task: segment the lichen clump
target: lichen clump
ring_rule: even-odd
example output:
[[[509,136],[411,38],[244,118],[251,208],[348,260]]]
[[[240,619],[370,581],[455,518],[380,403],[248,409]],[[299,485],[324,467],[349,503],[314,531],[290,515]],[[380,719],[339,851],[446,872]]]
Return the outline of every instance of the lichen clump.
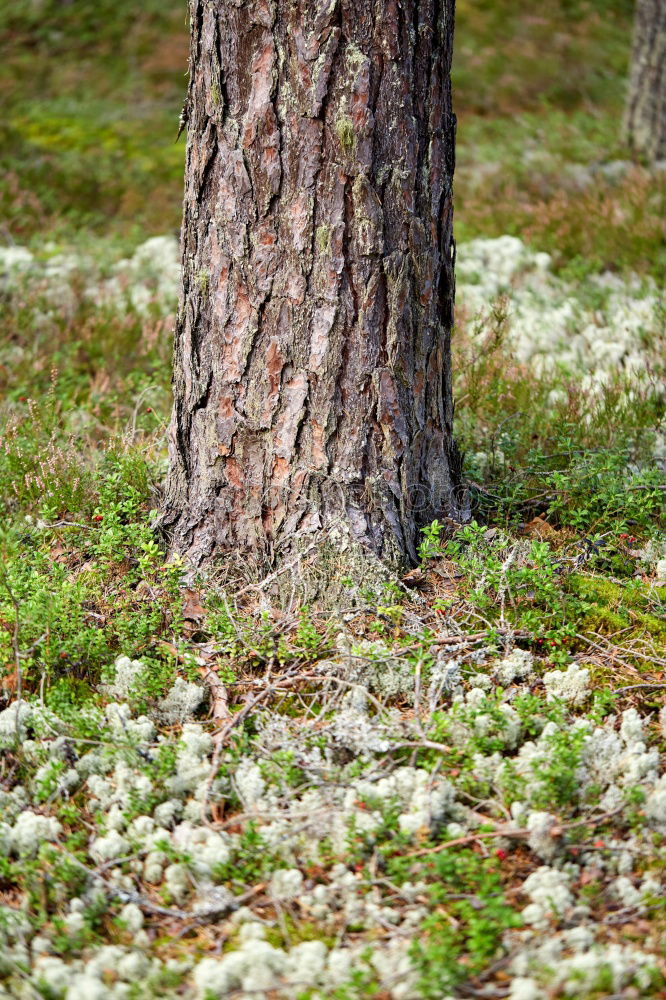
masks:
[[[666,781],[658,749],[661,734],[633,708],[595,719],[578,714],[589,699],[587,671],[574,666],[544,673],[545,696],[525,702],[525,686],[543,666],[530,652],[514,648],[502,656],[463,654],[440,662],[433,676],[451,676],[448,688],[435,681],[435,706],[426,722],[394,706],[405,690],[406,676],[380,702],[374,668],[387,651],[368,641],[363,647],[342,639],[318,686],[324,709],[308,718],[262,709],[241,739],[218,750],[207,722],[192,719],[201,703],[183,679],[146,716],[117,700],[82,709],[76,724],[32,701],[16,702],[0,713],[0,742],[20,763],[1,794],[0,842],[15,895],[0,911],[0,996],[23,997],[26,984],[61,1000],[84,997],[125,1000],[139,981],[143,997],[204,999],[269,992],[295,1000],[305,983],[322,997],[365,980],[398,1000],[421,997],[435,967],[443,988],[456,982],[457,959],[441,967],[427,956],[438,881],[431,865],[454,864],[449,878],[487,878],[477,866],[457,876],[455,864],[477,865],[483,855],[440,852],[441,843],[485,845],[502,858],[524,843],[531,858],[512,882],[514,903],[503,902],[494,946],[510,956],[510,996],[519,998],[608,980],[647,996],[662,973],[657,940],[648,935],[639,947],[608,942],[584,885],[601,878],[610,897],[638,915],[663,891],[655,837],[666,837]],[[143,663],[119,657],[104,693],[132,697]],[[197,952],[162,946],[164,926],[206,931]],[[50,870],[43,911],[32,893],[33,880],[46,864]],[[496,803],[490,828],[476,803],[484,799]],[[466,676],[496,678],[483,686],[467,684]],[[373,865],[376,857],[387,858],[385,875]],[[97,733],[93,741],[79,736],[76,727]]]

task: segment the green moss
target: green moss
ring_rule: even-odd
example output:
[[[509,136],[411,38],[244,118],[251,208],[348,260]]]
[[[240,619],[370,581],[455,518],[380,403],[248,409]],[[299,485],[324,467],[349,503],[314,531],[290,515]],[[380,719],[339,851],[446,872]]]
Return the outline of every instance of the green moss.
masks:
[[[326,224],[322,224],[317,228],[315,236],[317,246],[321,255],[330,255],[331,249],[331,237],[332,231],[330,225]]]
[[[592,601],[599,606],[604,606],[611,610],[616,611],[624,610],[645,611],[651,598],[652,587],[648,584],[643,584],[629,579],[624,585],[604,577],[581,574],[573,574],[570,579],[570,586],[581,598]]]
[[[352,119],[348,115],[344,114],[336,118],[335,128],[341,147],[346,151],[351,151],[354,147],[356,140]]]
[[[666,643],[666,622],[652,603],[654,598],[650,584],[636,586],[636,581],[630,581],[624,586],[606,578],[574,574],[568,581],[567,589],[578,597],[586,610],[580,622],[579,632],[592,638],[596,635],[612,639],[620,634],[623,647],[622,658],[631,661],[632,642],[641,639],[642,653],[649,653],[650,649],[656,654],[663,653]],[[646,661],[640,660],[635,665],[641,669],[645,669]]]
[[[266,935],[268,943],[277,948],[290,948],[303,942],[322,941],[328,949],[336,947],[336,940],[335,935],[325,934],[317,924],[309,921],[297,921],[290,913],[284,913],[281,925],[277,925],[268,929]]]

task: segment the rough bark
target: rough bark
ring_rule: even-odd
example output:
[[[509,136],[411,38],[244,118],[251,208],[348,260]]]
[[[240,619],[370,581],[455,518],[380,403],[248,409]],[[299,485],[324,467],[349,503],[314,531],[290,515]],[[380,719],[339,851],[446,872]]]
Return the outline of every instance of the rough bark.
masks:
[[[458,457],[453,443],[449,347],[454,295],[451,185],[454,166],[455,119],[451,109],[450,74],[454,0],[190,0],[191,38],[186,184],[182,234],[183,288],[175,341],[174,402],[164,520],[174,548],[196,565],[233,552],[265,573],[332,529],[381,559],[415,558],[419,525],[457,510]]]
[[[652,163],[666,159],[666,0],[637,0],[629,88],[625,118],[625,135],[628,143],[635,152]]]

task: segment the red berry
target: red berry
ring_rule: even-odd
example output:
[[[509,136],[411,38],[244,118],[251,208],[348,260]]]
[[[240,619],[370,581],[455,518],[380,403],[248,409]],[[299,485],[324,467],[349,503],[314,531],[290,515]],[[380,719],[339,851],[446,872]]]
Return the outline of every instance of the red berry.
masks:
[[[495,852],[495,856],[501,861],[502,861],[506,860],[507,856],[507,852],[502,849],[497,849]]]
[[[103,520],[103,516],[100,514],[98,514],[93,516],[93,520],[97,522],[101,522]]]
[[[148,413],[152,413],[152,409],[151,407],[147,407],[145,412]]]

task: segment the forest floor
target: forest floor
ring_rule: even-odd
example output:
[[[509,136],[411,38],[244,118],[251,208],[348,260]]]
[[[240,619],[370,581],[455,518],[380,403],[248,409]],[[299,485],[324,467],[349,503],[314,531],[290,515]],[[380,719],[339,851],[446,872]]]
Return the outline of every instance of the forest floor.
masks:
[[[350,588],[349,609],[335,616],[275,607],[262,590],[237,589],[216,577],[185,582],[183,567],[166,559],[154,519],[164,473],[172,325],[179,280],[177,238],[183,152],[175,140],[187,52],[181,5],[146,2],[139,18],[128,0],[26,3],[0,15],[3,102],[0,361],[0,503],[0,997],[72,1000],[251,997],[353,1000],[666,996],[664,865],[666,857],[666,468],[663,204],[664,173],[632,162],[619,136],[632,4],[550,0],[536,16],[509,3],[458,2],[456,85],[460,116],[457,183],[458,299],[455,351],[457,435],[464,450],[474,520],[466,526],[434,523],[423,532],[419,567],[378,594]]]

